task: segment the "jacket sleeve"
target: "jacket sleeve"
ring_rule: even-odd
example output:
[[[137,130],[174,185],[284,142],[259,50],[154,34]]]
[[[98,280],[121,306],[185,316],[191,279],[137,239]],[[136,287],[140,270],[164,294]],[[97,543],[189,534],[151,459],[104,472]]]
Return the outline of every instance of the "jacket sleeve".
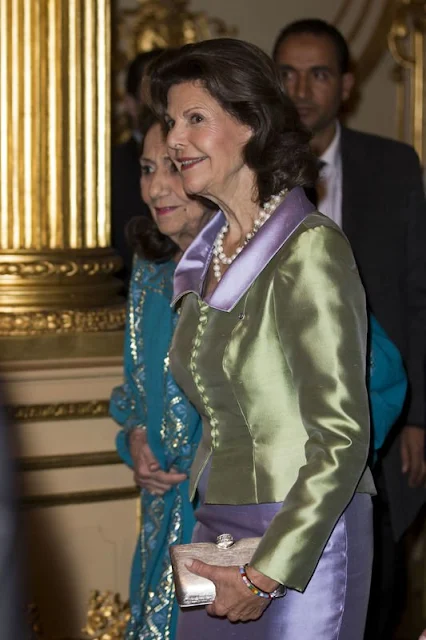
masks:
[[[284,501],[283,506],[265,533],[251,563],[257,570],[291,588],[303,591],[308,583],[334,526],[353,496],[365,468],[369,449],[370,430],[368,400],[365,378],[367,322],[365,296],[348,242],[340,231],[324,225],[306,229],[294,242],[291,252],[280,260],[274,277],[273,294],[276,327],[284,357],[291,372],[301,418],[306,432],[305,461]]]
[[[406,423],[410,425],[425,426],[425,405],[426,327],[426,206],[422,175],[418,158],[412,149],[407,149],[407,156],[403,162],[405,180],[404,187],[406,198],[406,244],[405,248],[406,264],[407,335],[408,345],[408,354],[406,363],[409,382],[409,402]]]

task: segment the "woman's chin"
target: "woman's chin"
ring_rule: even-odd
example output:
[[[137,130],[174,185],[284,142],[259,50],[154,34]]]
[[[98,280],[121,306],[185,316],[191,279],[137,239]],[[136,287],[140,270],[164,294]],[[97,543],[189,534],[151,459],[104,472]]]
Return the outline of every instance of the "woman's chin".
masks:
[[[183,177],[183,184],[185,192],[189,195],[198,195],[202,193],[203,187],[201,182],[200,181],[192,180],[188,177],[189,178],[185,179],[185,174]]]
[[[179,228],[178,229],[176,224],[169,224],[166,222],[164,222],[157,225],[160,232],[161,233],[169,237],[174,236],[178,233],[180,229]]]

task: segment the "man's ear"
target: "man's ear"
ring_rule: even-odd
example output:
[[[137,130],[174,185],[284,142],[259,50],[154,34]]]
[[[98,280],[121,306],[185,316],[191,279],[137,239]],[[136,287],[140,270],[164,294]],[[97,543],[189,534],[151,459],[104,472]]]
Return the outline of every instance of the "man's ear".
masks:
[[[341,99],[342,97],[342,102],[346,102],[350,97],[355,83],[355,78],[353,72],[348,72],[342,75],[342,92]]]

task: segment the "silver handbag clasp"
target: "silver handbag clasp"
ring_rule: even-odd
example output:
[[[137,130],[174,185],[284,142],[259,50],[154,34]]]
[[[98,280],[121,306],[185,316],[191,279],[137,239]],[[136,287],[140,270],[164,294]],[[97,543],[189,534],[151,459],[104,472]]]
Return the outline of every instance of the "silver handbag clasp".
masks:
[[[228,533],[223,533],[225,534],[220,534],[216,539],[216,545],[221,549],[227,549],[231,547],[234,543],[234,539],[232,535]]]

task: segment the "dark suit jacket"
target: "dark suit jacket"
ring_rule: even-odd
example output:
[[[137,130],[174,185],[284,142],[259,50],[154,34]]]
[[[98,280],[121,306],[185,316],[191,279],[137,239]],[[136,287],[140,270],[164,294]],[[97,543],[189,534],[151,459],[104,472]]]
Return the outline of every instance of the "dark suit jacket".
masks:
[[[149,209],[142,199],[140,189],[140,164],[139,160],[140,154],[139,143],[132,137],[126,142],[112,148],[111,169],[111,221],[112,245],[123,259],[124,265],[122,276],[127,284],[132,270],[132,251],[127,242],[125,235],[125,228],[130,219],[139,215],[149,215]]]
[[[390,504],[392,524],[395,536],[399,538],[413,520],[425,498],[426,489],[409,489],[406,478],[401,472],[401,464],[399,432],[402,424],[425,425],[426,290],[426,208],[421,171],[417,155],[410,146],[394,141],[355,131],[342,127],[341,143],[343,180],[342,187],[342,227],[351,243],[366,291],[370,308],[401,352],[407,369],[410,389],[405,411],[383,458],[383,473]]]

